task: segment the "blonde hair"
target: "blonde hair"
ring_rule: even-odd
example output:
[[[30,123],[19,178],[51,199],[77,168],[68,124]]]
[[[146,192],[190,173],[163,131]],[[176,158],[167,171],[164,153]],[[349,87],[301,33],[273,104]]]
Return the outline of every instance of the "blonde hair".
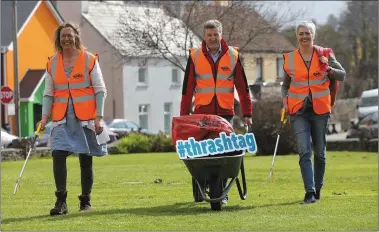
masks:
[[[75,41],[75,45],[76,49],[81,50],[85,49],[84,48],[83,43],[80,37],[80,32],[78,26],[70,22],[65,22],[59,26],[58,27],[55,32],[54,35],[54,46],[55,52],[59,53],[63,51],[60,41],[60,34],[62,29],[65,28],[70,27],[74,31]]]
[[[311,21],[303,21],[299,23],[298,23],[296,27],[296,36],[298,33],[298,31],[300,27],[303,27],[309,29],[313,36],[313,38],[315,37],[316,33],[316,28],[315,24]]]

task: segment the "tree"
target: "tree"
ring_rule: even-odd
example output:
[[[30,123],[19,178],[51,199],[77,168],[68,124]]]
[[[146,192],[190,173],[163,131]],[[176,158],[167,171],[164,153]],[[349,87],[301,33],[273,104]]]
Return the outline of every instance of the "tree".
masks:
[[[341,88],[339,97],[351,98],[360,96],[361,92],[366,89],[377,88],[378,84],[378,56],[377,52],[378,34],[378,1],[351,1],[346,3],[348,8],[338,17],[330,15],[325,25],[316,25],[316,29],[315,44],[325,47],[329,47],[333,49],[337,59],[347,72],[347,77]],[[282,34],[286,36],[291,42],[296,41],[295,31],[295,27],[283,29]]]
[[[345,96],[350,97],[358,97],[364,89],[377,88],[378,84],[378,56],[377,52],[378,34],[378,1],[352,1],[347,3],[347,10],[342,15],[340,21],[340,26],[339,31],[346,40],[345,46],[349,51],[349,67],[348,78],[344,86],[345,91]]]
[[[292,12],[289,8],[288,12],[282,9],[286,7],[286,2],[275,3],[277,8],[281,8],[283,13],[273,10],[272,6],[268,7],[269,2],[253,1],[201,1],[200,0],[179,2],[173,1],[156,1],[147,3],[142,1],[126,2],[125,11],[119,21],[119,27],[115,32],[113,37],[116,43],[123,44],[135,44],[132,48],[127,47],[122,51],[125,56],[133,57],[136,53],[149,57],[160,57],[165,59],[184,71],[186,66],[183,60],[187,59],[189,54],[188,52],[189,48],[199,46],[202,39],[202,26],[204,22],[210,19],[217,19],[223,23],[223,38],[229,43],[239,47],[239,51],[258,49],[268,49],[270,46],[270,40],[277,31],[285,24],[294,21],[299,17],[300,13]]]

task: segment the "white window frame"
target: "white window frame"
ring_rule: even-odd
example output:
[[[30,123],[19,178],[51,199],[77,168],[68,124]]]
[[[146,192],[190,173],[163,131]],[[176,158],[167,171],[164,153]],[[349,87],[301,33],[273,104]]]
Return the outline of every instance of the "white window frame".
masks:
[[[277,80],[282,80],[284,77],[284,69],[283,71],[284,58],[282,57],[277,57],[276,59],[277,75]]]
[[[264,80],[263,75],[264,75],[263,70],[263,57],[257,57],[256,60],[256,81],[262,81]]]
[[[149,108],[150,108],[149,104],[140,104],[138,107],[139,124],[139,126],[143,129],[144,129],[148,130],[149,124]],[[142,123],[141,122],[141,116],[145,116],[146,115],[147,117],[146,128],[144,128]]]
[[[180,75],[179,75],[180,73],[178,68],[174,67],[173,69],[172,67],[171,74],[171,81],[172,85],[180,85],[181,83],[180,79]],[[174,79],[174,72],[176,72],[176,82]]]
[[[139,67],[138,71],[137,82],[139,86],[144,86],[148,85],[148,68],[145,66],[141,67]],[[142,70],[144,70],[144,81],[142,82],[140,81],[141,73]]]
[[[172,113],[173,103],[171,102],[165,102],[163,107],[164,109],[164,129],[165,133],[170,134],[171,134],[171,123]],[[166,120],[168,116],[168,125],[166,125]],[[166,111],[166,106],[170,107],[169,108],[168,111]]]

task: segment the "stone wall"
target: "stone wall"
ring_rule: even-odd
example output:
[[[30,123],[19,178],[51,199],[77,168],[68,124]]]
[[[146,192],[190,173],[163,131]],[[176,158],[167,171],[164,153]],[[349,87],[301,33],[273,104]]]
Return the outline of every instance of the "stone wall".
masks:
[[[350,123],[352,120],[356,120],[358,118],[357,113],[357,109],[356,107],[359,101],[359,98],[351,98],[347,99],[338,99],[335,106],[332,108],[332,112],[331,121],[335,121],[340,123],[341,131],[347,131],[350,127]]]
[[[378,139],[374,139],[367,141],[362,142],[357,139],[344,139],[346,140],[328,141],[327,144],[327,151],[361,151],[374,152],[378,152]],[[10,149],[1,149],[1,161],[25,160],[26,156],[22,149],[8,148]],[[37,148],[32,151],[31,157],[46,157],[51,156],[50,148],[45,147]],[[119,154],[118,150],[117,150],[116,146],[111,146],[108,150],[110,155],[115,154]]]
[[[2,149],[1,152],[1,161],[16,160],[25,160],[28,152],[23,149],[13,148],[9,148],[7,149]],[[31,151],[31,157],[44,157],[51,156],[50,148],[44,147],[39,147]]]
[[[328,141],[327,144],[327,151],[361,151],[374,152],[378,152],[378,139],[374,139],[367,141],[359,141],[359,139],[345,139],[347,140]]]

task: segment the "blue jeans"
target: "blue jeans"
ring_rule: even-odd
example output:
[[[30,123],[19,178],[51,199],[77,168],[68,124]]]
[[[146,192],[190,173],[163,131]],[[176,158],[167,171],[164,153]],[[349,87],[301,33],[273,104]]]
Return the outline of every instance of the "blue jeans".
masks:
[[[290,119],[293,131],[296,139],[299,156],[299,163],[304,184],[305,192],[313,192],[322,188],[323,184],[326,164],[326,141],[327,123],[330,116],[329,113],[320,115],[318,115],[312,111],[308,111],[301,114],[294,115],[290,115]],[[312,168],[312,159],[311,161],[312,153],[312,146],[313,144],[314,158],[314,168]]]

